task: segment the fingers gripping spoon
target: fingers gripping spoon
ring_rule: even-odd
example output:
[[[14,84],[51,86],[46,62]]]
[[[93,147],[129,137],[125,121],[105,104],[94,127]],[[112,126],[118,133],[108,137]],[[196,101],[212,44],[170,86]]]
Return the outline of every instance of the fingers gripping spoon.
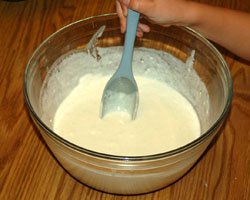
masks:
[[[100,117],[103,118],[107,114],[111,112],[126,112],[130,114],[132,120],[134,120],[136,117],[138,106],[139,101],[138,88],[132,72],[132,62],[134,43],[135,40],[137,27],[139,19],[139,13],[132,10],[128,9],[127,24],[127,28],[125,36],[125,41],[123,53],[121,61],[119,66],[117,70],[107,83],[104,89],[101,102],[101,106]]]

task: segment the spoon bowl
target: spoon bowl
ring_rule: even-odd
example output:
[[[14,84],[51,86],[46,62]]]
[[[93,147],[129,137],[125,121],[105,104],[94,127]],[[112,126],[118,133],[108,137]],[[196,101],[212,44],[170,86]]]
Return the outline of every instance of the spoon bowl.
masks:
[[[132,80],[125,77],[120,77],[116,78],[116,76],[114,79],[110,79],[110,80],[107,84],[104,91],[105,91],[103,95],[102,100],[101,117],[106,115],[107,113],[112,112],[126,112],[130,114],[133,121],[136,117],[137,110],[138,108],[139,98],[137,85],[135,81],[130,81]]]

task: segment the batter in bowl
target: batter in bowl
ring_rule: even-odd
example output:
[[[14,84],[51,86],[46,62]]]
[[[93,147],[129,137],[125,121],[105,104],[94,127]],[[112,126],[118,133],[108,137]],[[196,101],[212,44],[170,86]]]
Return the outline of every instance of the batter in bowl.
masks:
[[[129,116],[125,113],[111,113],[101,120],[99,117],[99,106],[103,89],[109,77],[98,75],[93,75],[89,74],[82,77],[79,83],[64,100],[59,107],[55,115],[54,122],[54,131],[67,140],[79,146],[95,151],[108,154],[124,156],[138,156],[155,154],[164,152],[175,149],[188,143],[200,136],[200,127],[198,118],[195,111],[189,102],[179,93],[164,83],[156,80],[142,77],[136,77],[140,96],[140,100],[138,112],[136,120],[131,121]]]
[[[71,52],[56,61],[46,77],[44,87],[41,93],[41,102],[42,118],[58,135],[72,143],[84,148],[94,151],[107,154],[123,156],[142,156],[156,154],[176,149],[189,143],[199,137],[203,129],[199,120],[205,118],[201,115],[206,115],[209,107],[206,88],[193,68],[193,54],[184,62],[165,52],[144,48],[136,48],[134,52],[133,66],[135,66],[134,71],[139,90],[139,106],[136,120],[132,121],[126,113],[111,113],[101,120],[99,117],[101,97],[104,87],[110,76],[114,72],[120,61],[122,51],[121,47],[99,48],[102,59],[97,62],[94,58],[82,51]],[[199,118],[196,110],[199,109]]]

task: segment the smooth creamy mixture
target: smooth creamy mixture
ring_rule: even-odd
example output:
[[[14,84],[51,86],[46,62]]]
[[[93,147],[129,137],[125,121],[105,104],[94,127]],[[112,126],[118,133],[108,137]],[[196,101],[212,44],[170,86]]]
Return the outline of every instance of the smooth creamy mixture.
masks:
[[[133,69],[139,90],[139,107],[136,120],[130,121],[126,113],[114,113],[101,120],[99,117],[101,97],[103,89],[109,78],[115,71],[120,62],[123,49],[122,47],[110,47],[106,48],[97,48],[102,58],[97,63],[96,59],[80,49],[75,51],[70,52],[57,59],[50,68],[43,85],[40,95],[39,113],[44,123],[62,137],[74,144],[94,151],[116,155],[131,156],[136,156],[153,154],[165,152],[179,147],[185,145],[200,136],[201,132],[206,131],[210,121],[206,120],[209,116],[209,98],[207,90],[203,82],[193,67],[195,52],[193,51],[186,57],[185,61],[178,59],[169,53],[148,48],[135,48],[133,58]]]
[[[99,74],[87,74],[80,79],[79,83],[62,102],[56,112],[53,125],[54,131],[67,140],[75,144],[94,151],[115,155],[132,156],[148,155],[153,154],[160,153],[175,149],[188,143],[200,136],[200,124],[196,113],[191,104],[179,93],[163,82],[141,76],[136,77],[139,90],[139,107],[136,120],[131,121],[126,113],[112,113],[103,119],[99,119],[101,96],[105,85],[109,77]]]

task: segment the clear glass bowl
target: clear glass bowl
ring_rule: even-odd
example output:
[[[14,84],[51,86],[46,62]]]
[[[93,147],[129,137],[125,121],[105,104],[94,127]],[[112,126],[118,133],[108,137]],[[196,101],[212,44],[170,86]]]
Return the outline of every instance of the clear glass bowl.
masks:
[[[83,183],[99,190],[111,193],[124,194],[134,194],[145,193],[159,189],[172,183],[184,175],[195,163],[203,153],[220,128],[229,110],[232,99],[232,80],[226,63],[221,55],[212,44],[199,34],[189,28],[181,27],[174,27],[165,28],[151,23],[151,32],[146,34],[143,38],[137,38],[135,46],[140,47],[144,47],[156,49],[168,52],[181,60],[185,61],[190,55],[193,49],[196,51],[195,56],[194,68],[207,89],[208,97],[201,93],[199,98],[189,99],[194,106],[200,119],[202,132],[201,136],[197,139],[186,145],[174,150],[155,155],[131,157],[129,156],[114,156],[92,151],[75,145],[64,139],[52,131],[50,120],[41,120],[42,111],[40,105],[40,95],[45,78],[48,74],[53,63],[61,56],[72,50],[84,48],[93,35],[102,25],[106,25],[105,31],[102,37],[99,39],[98,46],[106,47],[115,46],[122,46],[124,41],[124,35],[121,34],[119,28],[119,20],[116,14],[109,14],[92,17],[78,21],[67,26],[54,33],[41,44],[32,55],[27,65],[24,77],[24,94],[26,103],[32,117],[46,143],[62,166],[73,176]],[[189,86],[190,94],[197,93],[197,88],[191,85]],[[203,105],[204,97],[209,102],[205,109]]]

